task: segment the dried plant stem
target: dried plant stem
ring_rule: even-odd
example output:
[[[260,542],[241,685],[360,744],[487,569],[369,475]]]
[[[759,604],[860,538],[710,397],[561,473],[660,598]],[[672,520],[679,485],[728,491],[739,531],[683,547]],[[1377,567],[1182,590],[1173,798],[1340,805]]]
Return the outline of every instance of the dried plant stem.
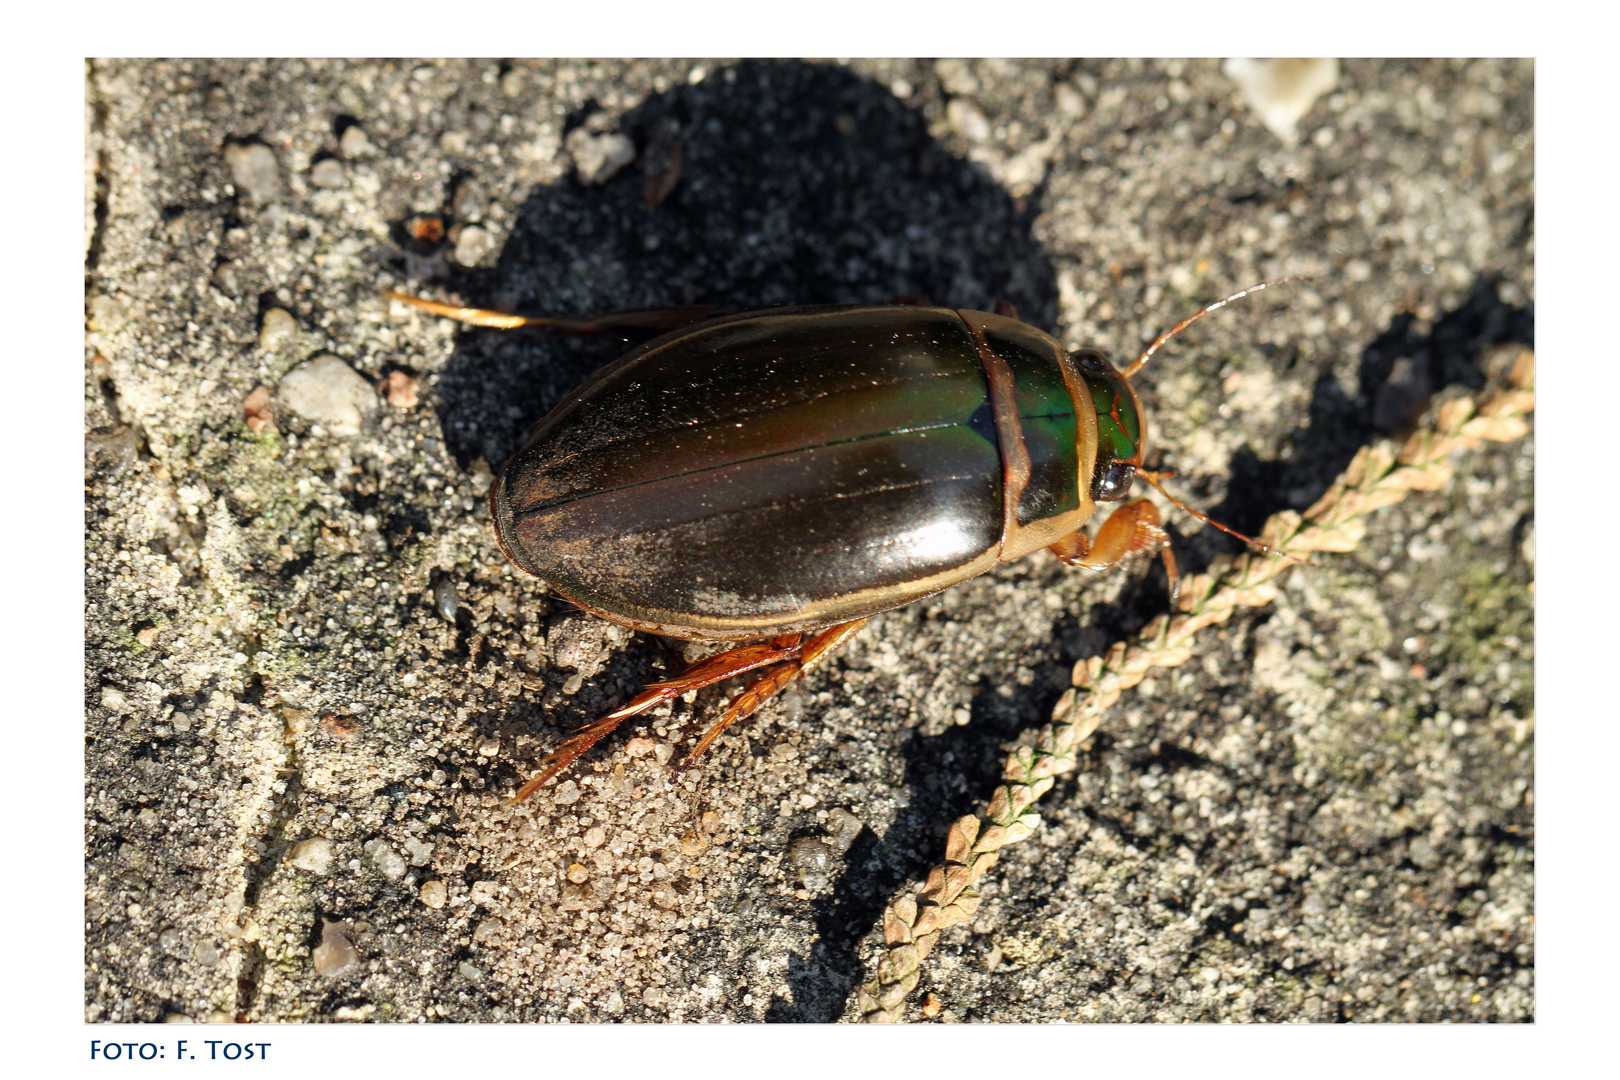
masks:
[[[1184,579],[1177,614],[1156,618],[1130,642],[1117,642],[1103,655],[1076,664],[1072,688],[1059,700],[1050,723],[1038,732],[1032,745],[1016,748],[1006,762],[1003,781],[982,816],[964,815],[948,831],[944,863],[931,869],[920,892],[901,894],[884,912],[885,951],[873,979],[857,988],[857,1003],[863,1022],[895,1022],[903,1018],[905,997],[917,986],[922,966],[942,930],[970,919],[980,903],[973,886],[996,861],[1001,848],[1030,836],[1040,823],[1031,806],[1065,773],[1076,767],[1078,746],[1096,730],[1106,709],[1154,668],[1180,665],[1191,656],[1194,635],[1208,625],[1226,621],[1238,606],[1261,606],[1276,597],[1277,578],[1295,564],[1282,559],[1247,554],[1216,560],[1208,572]],[[1258,540],[1300,560],[1316,552],[1352,551],[1366,532],[1365,514],[1402,500],[1409,491],[1438,490],[1453,474],[1447,459],[1454,450],[1517,439],[1529,431],[1525,417],[1533,408],[1533,353],[1526,349],[1514,363],[1507,386],[1476,399],[1449,399],[1432,412],[1427,423],[1397,448],[1387,442],[1362,448],[1336,483],[1304,515],[1286,510],[1269,518]]]

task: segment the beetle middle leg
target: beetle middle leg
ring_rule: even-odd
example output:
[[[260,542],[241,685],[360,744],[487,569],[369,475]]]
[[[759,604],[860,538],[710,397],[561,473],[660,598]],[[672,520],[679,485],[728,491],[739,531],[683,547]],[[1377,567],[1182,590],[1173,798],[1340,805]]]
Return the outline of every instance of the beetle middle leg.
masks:
[[[1081,529],[1051,545],[1049,549],[1066,564],[1096,569],[1111,568],[1140,553],[1160,553],[1166,569],[1173,608],[1179,595],[1179,574],[1168,536],[1157,508],[1148,499],[1139,499],[1118,507],[1101,526],[1093,542]]]

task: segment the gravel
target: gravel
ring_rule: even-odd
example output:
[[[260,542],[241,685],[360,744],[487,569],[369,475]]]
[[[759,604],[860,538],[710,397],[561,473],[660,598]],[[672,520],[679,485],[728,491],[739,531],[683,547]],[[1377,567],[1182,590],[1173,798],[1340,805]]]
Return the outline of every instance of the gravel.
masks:
[[[1312,278],[1218,311],[1159,353],[1136,382],[1175,492],[1240,530],[1312,501],[1375,431],[1374,405],[1399,363],[1441,394],[1469,390],[1534,334],[1534,66],[1522,61],[1348,61],[1282,142],[1215,62],[115,61],[89,65],[91,207],[85,397],[86,455],[86,1020],[247,1019],[258,1021],[839,1020],[878,956],[883,904],[941,857],[947,824],[990,799],[1009,746],[1047,719],[1075,664],[1140,626],[1166,603],[1159,570],[1092,576],[1037,555],[876,621],[784,701],[725,734],[694,769],[673,771],[713,712],[713,692],[628,724],[522,807],[503,803],[559,741],[681,663],[678,647],[582,616],[503,560],[486,521],[489,479],[534,421],[624,344],[462,328],[381,298],[384,287],[541,314],[580,315],[658,305],[852,303],[916,293],[975,309],[1004,298],[1059,338],[1126,358],[1209,299],[1288,273]],[[1361,549],[1294,572],[1275,604],[1210,630],[1188,661],[1133,690],[1039,806],[1044,825],[989,872],[976,916],[940,939],[917,993],[936,1021],[1524,1021],[1534,1018],[1533,440],[1461,454],[1452,486],[1375,513]],[[862,824],[815,894],[794,873],[795,840],[849,835],[838,809]],[[575,134],[628,139],[639,156],[583,184]],[[1182,569],[1195,571],[1229,541],[1171,512]],[[681,146],[674,188],[648,211],[649,138]],[[295,843],[326,837],[337,854],[319,877],[288,861]],[[376,388],[400,369],[418,380],[415,406],[380,408]],[[250,429],[243,401],[272,387],[274,423]],[[257,346],[273,309],[296,324],[269,349]],[[405,223],[437,216],[446,240],[416,241]],[[472,261],[459,248],[475,224],[492,245]],[[347,184],[323,188],[312,171],[335,159]],[[328,389],[319,408],[290,393],[304,379]],[[434,585],[453,579],[457,605],[443,618]],[[1409,402],[1386,395],[1381,420],[1396,423]]]

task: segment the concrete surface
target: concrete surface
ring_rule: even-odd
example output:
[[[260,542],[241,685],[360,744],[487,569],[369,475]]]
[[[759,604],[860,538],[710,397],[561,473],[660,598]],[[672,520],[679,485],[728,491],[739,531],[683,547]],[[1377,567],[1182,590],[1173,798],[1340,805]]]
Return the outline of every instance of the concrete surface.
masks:
[[[539,313],[591,314],[646,305],[865,302],[916,292],[964,308],[1010,298],[1033,324],[1124,358],[1209,299],[1283,273],[1313,277],[1214,314],[1162,353],[1139,379],[1156,448],[1181,494],[1238,529],[1314,500],[1349,457],[1429,390],[1470,388],[1533,332],[1533,66],[1528,62],[1349,62],[1284,144],[1213,62],[95,62],[88,65],[86,426],[86,1019],[93,1021],[843,1020],[875,957],[882,906],[941,856],[943,826],[988,798],[1008,744],[1046,719],[1073,666],[1163,609],[1160,573],[1088,576],[1039,555],[881,619],[796,694],[721,740],[701,767],[674,778],[667,766],[715,695],[624,729],[526,806],[500,806],[551,745],[679,661],[669,646],[574,613],[500,558],[482,501],[490,476],[533,421],[623,344],[464,329],[380,299],[384,286]],[[1459,457],[1456,483],[1376,514],[1363,550],[1293,574],[1279,602],[1211,632],[1192,661],[1129,694],[1041,808],[1046,825],[991,872],[977,921],[946,934],[923,979],[942,1020],[1523,1021],[1533,1018],[1532,444],[1529,440]],[[287,373],[322,352],[386,390],[312,423],[277,393]],[[1177,514],[1178,552],[1193,570],[1230,543]],[[643,182],[676,141],[684,160],[673,194],[649,213]],[[638,156],[603,183],[582,182],[629,148]],[[416,239],[435,215],[450,232],[440,245]]]

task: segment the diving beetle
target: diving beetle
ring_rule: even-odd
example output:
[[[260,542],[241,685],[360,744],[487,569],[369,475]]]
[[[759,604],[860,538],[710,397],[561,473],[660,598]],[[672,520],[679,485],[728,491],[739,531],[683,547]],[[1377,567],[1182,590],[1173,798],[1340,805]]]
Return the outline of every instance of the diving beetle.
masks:
[[[523,801],[627,719],[677,696],[752,670],[759,673],[700,739],[681,767],[881,613],[920,599],[1045,547],[1071,565],[1103,570],[1138,554],[1162,553],[1174,601],[1179,576],[1158,511],[1147,498],[1119,505],[1089,541],[1083,527],[1101,503],[1123,503],[1139,476],[1202,521],[1233,533],[1170,496],[1143,462],[1146,423],[1130,379],[1165,341],[1208,312],[1279,282],[1271,280],[1212,303],[1165,333],[1121,372],[1095,349],[1070,350],[999,302],[995,313],[908,304],[780,308],[711,317],[712,308],[653,309],[588,319],[532,318],[448,305],[391,291],[387,296],[464,322],[501,328],[545,327],[580,335],[645,329],[666,331],[595,374],[543,418],[491,485],[490,502],[498,544],[508,559],[587,612],[637,630],[686,639],[741,643],[656,683],[566,740],[510,801]]]

